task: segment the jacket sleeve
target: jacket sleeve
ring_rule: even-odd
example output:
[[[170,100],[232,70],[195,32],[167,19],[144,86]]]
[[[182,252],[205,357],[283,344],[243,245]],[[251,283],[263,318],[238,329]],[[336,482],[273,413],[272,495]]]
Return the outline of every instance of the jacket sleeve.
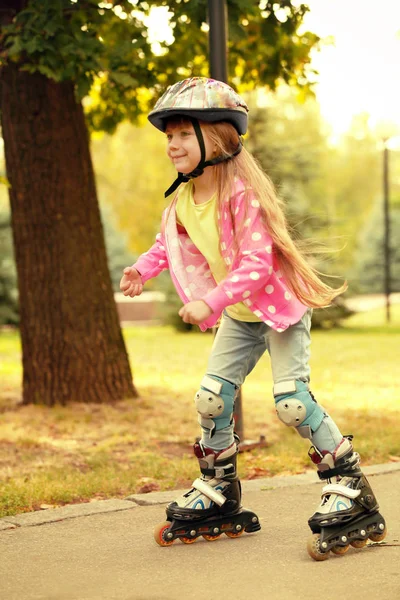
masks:
[[[262,220],[259,202],[255,199],[250,200],[246,212],[244,205],[244,194],[240,193],[236,199],[235,214],[235,225],[238,237],[238,253],[234,263],[234,267],[224,279],[211,291],[203,299],[215,313],[220,312],[228,306],[245,300],[267,285],[273,271],[272,248],[272,240],[265,227]]]
[[[164,270],[168,269],[168,262],[162,233],[158,233],[156,237],[156,241],[150,249],[139,257],[137,261],[132,266],[140,273],[143,284],[150,279],[155,277]]]

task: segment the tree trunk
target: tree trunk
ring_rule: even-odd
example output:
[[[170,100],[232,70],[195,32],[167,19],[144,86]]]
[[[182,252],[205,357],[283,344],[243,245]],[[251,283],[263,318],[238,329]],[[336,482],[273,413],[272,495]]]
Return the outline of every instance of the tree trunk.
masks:
[[[133,384],[127,355],[117,315],[107,263],[103,232],[97,199],[87,131],[81,104],[75,101],[73,83],[57,83],[41,75],[19,71],[17,66],[7,66],[1,73],[0,104],[7,173],[9,179],[13,234],[19,286],[23,364],[23,402],[51,405],[73,402],[108,402],[137,395]]]

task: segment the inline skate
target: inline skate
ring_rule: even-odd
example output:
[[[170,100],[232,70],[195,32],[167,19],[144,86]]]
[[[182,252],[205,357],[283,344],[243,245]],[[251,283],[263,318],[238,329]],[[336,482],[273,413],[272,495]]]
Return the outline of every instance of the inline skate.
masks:
[[[325,452],[319,452],[313,445],[309,453],[311,460],[317,465],[319,478],[330,482],[322,490],[322,500],[315,513],[308,521],[310,528],[314,535],[309,539],[307,546],[308,553],[315,560],[320,561],[328,559],[330,551],[338,555],[346,553],[350,545],[356,548],[363,548],[369,539],[375,542],[382,541],[386,535],[386,527],[384,518],[379,514],[379,506],[369,483],[359,467],[360,459],[359,454],[354,452],[351,441],[352,435],[344,438],[333,453]],[[336,478],[336,482],[332,483],[331,478]]]
[[[199,461],[200,469],[202,476],[194,481],[190,490],[173,502],[168,505],[166,510],[167,520],[156,527],[154,531],[155,541],[161,546],[169,546],[178,538],[184,543],[189,544],[195,542],[197,538],[201,536],[208,541],[213,541],[219,538],[223,533],[232,538],[238,537],[245,532],[250,533],[258,531],[261,527],[257,515],[241,507],[241,488],[236,469],[236,461],[238,450],[237,439],[233,444],[224,450],[218,451],[203,446],[202,442],[195,443],[194,452]]]

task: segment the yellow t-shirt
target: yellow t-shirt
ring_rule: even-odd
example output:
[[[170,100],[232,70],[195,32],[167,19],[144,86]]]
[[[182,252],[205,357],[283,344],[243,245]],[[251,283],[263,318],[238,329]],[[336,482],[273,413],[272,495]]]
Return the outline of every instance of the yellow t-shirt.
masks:
[[[176,214],[178,222],[185,228],[190,238],[195,245],[206,259],[214,278],[217,283],[226,278],[228,271],[224,261],[219,250],[219,235],[216,217],[216,193],[206,202],[199,204],[195,204],[193,196],[193,182],[190,181],[181,187],[176,205]],[[240,302],[226,308],[228,315],[237,320],[249,322],[260,322],[259,318],[255,316],[247,306]]]

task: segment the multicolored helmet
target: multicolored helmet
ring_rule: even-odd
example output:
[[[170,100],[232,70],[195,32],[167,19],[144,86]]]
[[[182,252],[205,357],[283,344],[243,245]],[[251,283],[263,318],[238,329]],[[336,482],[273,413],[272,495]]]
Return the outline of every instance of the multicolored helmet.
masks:
[[[160,130],[164,132],[167,118],[176,115],[186,116],[208,122],[226,121],[232,123],[241,136],[247,132],[247,119],[248,107],[244,101],[230,86],[223,82],[205,77],[193,77],[179,82],[169,87],[157,102],[154,108],[148,116],[149,121]]]
[[[169,87],[157,102],[154,108],[149,114],[148,119],[155,127],[164,132],[166,128],[168,118],[175,116],[185,117],[192,122],[200,148],[201,156],[200,161],[196,168],[190,173],[178,173],[178,177],[164,194],[166,197],[176,190],[180,184],[203,174],[205,168],[232,159],[242,151],[242,143],[240,138],[247,130],[247,119],[248,107],[242,98],[229,86],[225,82],[203,77],[194,77],[179,82]],[[219,122],[223,121],[230,122],[236,129],[238,133],[238,146],[231,154],[222,154],[207,161],[204,140],[199,121],[208,122]]]

